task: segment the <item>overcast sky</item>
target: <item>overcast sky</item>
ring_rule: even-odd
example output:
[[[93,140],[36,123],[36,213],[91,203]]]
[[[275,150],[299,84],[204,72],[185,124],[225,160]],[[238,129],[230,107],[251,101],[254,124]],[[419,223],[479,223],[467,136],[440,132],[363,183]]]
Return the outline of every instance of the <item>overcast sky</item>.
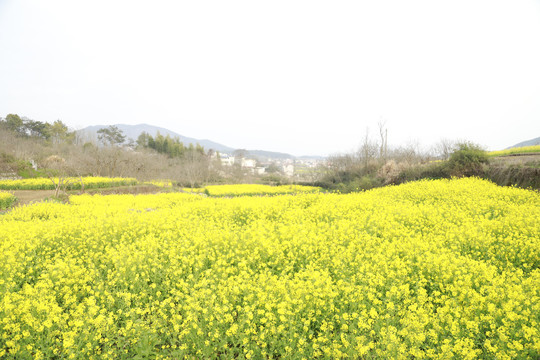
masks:
[[[232,147],[288,152],[297,155],[324,155],[357,149],[368,127],[375,137],[378,121],[386,121],[389,145],[400,145],[417,142],[426,147],[443,138],[472,140],[490,149],[502,149],[518,142],[540,136],[540,0],[356,1],[254,1],[114,1],[0,0],[0,117],[15,113],[37,120],[50,122],[59,119],[77,130],[89,125],[122,123],[129,124],[146,123],[167,128],[189,137],[206,138]]]

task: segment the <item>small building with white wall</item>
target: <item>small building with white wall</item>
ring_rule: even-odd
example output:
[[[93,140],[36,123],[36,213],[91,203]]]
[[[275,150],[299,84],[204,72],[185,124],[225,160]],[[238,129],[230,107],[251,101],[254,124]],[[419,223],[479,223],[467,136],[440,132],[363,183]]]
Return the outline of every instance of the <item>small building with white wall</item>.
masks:
[[[226,154],[220,154],[220,157],[222,165],[226,166],[230,166],[234,165],[235,161],[235,157],[234,156],[230,156]]]

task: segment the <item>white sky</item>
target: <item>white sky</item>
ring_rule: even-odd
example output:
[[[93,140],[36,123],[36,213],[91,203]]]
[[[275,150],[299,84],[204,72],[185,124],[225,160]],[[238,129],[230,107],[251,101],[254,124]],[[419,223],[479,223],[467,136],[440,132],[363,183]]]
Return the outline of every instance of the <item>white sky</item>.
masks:
[[[297,155],[323,155],[357,149],[368,126],[375,136],[379,120],[387,121],[389,146],[418,142],[426,147],[443,138],[472,140],[490,149],[500,149],[540,135],[540,0],[314,1],[277,0],[267,1],[114,1],[0,0],[0,116],[15,113],[37,120],[50,122],[60,119],[75,129],[98,124],[147,123],[168,128],[185,136],[209,139],[233,147],[287,152]]]

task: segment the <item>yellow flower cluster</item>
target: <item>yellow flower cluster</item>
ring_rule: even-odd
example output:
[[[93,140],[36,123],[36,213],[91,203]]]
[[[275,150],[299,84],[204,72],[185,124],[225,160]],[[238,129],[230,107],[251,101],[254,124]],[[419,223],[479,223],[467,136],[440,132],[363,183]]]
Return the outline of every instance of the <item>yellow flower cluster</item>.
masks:
[[[529,146],[516,148],[512,148],[498,151],[494,151],[488,152],[488,156],[492,157],[516,154],[538,153],[540,153],[540,145],[532,145],[534,146]]]
[[[41,203],[15,209],[0,217],[0,359],[130,359],[134,358],[349,359],[538,359],[540,355],[540,196],[538,192],[499,186],[477,178],[417,182],[351,194],[302,193],[292,196],[213,198],[181,193],[150,195],[72,196],[70,204]]]
[[[191,193],[200,194],[205,193],[205,188],[182,188],[182,191],[189,193]]]
[[[9,208],[11,206],[17,201],[16,197],[12,194],[4,191],[0,191],[0,210]]]
[[[211,185],[201,188],[182,188],[183,192],[198,194],[205,194],[214,197],[225,197],[248,196],[280,195],[285,194],[306,193],[319,192],[321,189],[317,187],[298,185],[288,185],[276,186],[256,184],[238,184],[232,185],[229,184],[225,185]]]
[[[293,185],[284,185],[276,186],[257,184],[239,184],[235,185],[215,185],[207,186],[203,189],[205,193],[210,196],[228,196],[226,197],[236,196],[271,195],[284,194],[303,193],[316,192],[320,191],[320,188],[311,186]]]
[[[170,180],[154,180],[152,181],[148,181],[143,183],[153,185],[164,188],[169,188],[173,186],[173,182]]]
[[[55,184],[57,184],[59,179],[57,178],[52,180],[48,178],[29,178],[31,179],[9,180],[0,180],[0,189],[7,190],[50,190],[55,188]],[[82,182],[86,189],[97,188],[104,188],[118,186],[134,185],[138,183],[136,179],[132,178],[119,178],[97,177],[82,177]],[[74,178],[69,177],[62,180],[67,184],[67,189],[76,190],[81,189],[82,185],[81,182],[81,178],[73,177]]]

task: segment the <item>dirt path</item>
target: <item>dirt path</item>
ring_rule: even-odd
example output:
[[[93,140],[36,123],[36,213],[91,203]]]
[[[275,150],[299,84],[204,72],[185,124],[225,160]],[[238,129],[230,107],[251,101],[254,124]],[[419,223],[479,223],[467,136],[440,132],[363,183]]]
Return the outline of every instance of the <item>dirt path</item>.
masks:
[[[137,185],[133,186],[128,186],[87,190],[86,193],[91,195],[96,194],[108,195],[111,194],[153,194],[163,192],[163,189],[153,185]],[[45,199],[54,197],[56,191],[52,190],[10,190],[8,191],[16,196],[18,200],[14,207],[30,204],[43,201]],[[77,190],[68,191],[67,195],[77,195],[81,192]],[[0,211],[0,214],[7,213],[9,209]],[[65,197],[66,194],[60,193]],[[167,189],[166,191],[171,191],[171,189]],[[66,196],[65,200],[67,200]]]
[[[113,194],[145,194],[158,193],[164,190],[153,185],[136,185],[132,186],[117,187],[98,189],[90,189],[85,192],[88,194],[100,194],[104,195]],[[44,199],[53,197],[55,194],[55,190],[10,190],[9,192],[13,193],[17,197],[18,201],[16,205],[24,205],[44,200]],[[68,191],[67,195],[79,194],[81,193],[77,189],[72,191]]]
[[[46,198],[50,198],[50,197],[54,196],[55,192],[54,190],[13,190],[9,191],[17,197],[18,201],[16,205],[24,205],[32,203],[41,201]]]

